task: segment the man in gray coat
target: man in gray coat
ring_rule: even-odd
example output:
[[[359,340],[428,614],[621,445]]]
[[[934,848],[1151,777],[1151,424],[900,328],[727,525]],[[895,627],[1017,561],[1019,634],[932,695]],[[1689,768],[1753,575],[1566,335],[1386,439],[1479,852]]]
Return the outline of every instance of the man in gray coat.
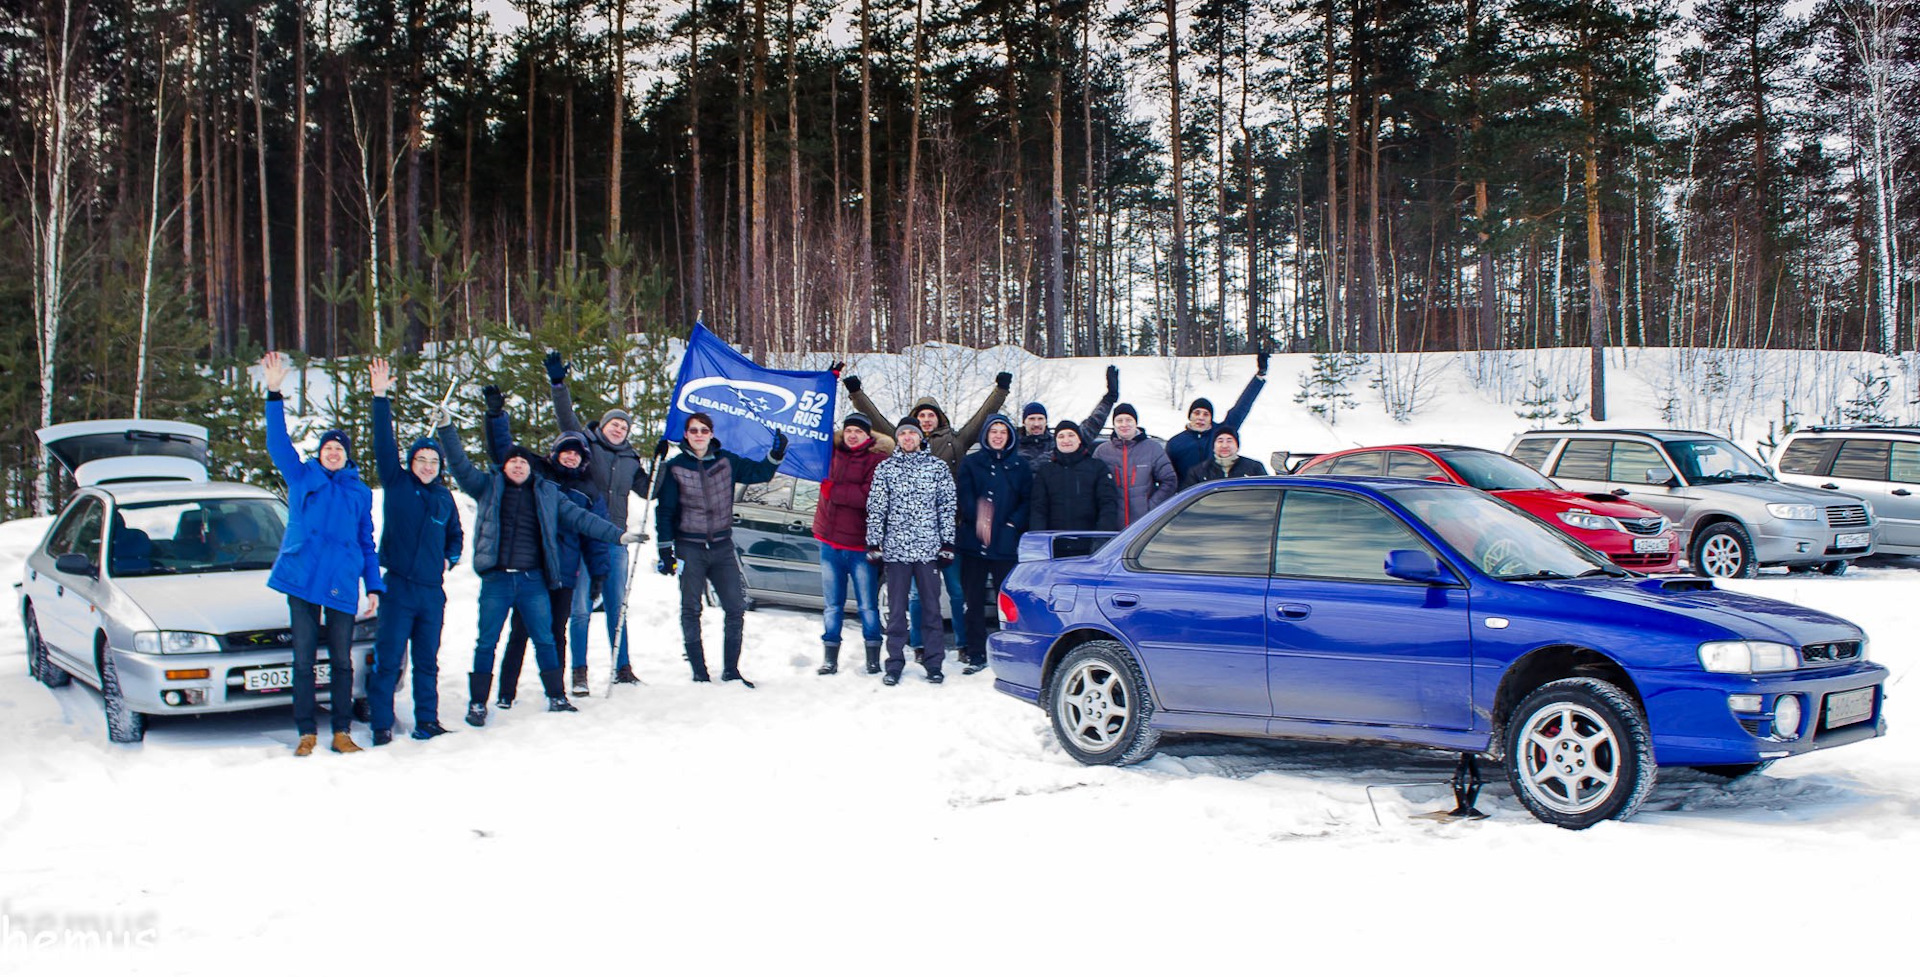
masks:
[[[1097,447],[1093,456],[1107,464],[1114,474],[1120,494],[1120,526],[1124,529],[1173,496],[1178,491],[1178,478],[1163,441],[1150,436],[1138,426],[1137,412],[1133,405],[1124,402],[1115,407],[1112,414],[1114,436]]]

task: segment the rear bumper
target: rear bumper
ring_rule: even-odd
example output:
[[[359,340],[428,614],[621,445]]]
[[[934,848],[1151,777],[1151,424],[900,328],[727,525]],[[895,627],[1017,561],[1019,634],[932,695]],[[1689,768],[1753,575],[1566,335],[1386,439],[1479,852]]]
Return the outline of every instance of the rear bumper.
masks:
[[[288,705],[293,701],[292,692],[247,692],[243,673],[261,667],[290,667],[293,657],[290,648],[257,651],[186,655],[153,655],[117,650],[113,653],[121,691],[132,711],[154,715],[187,715],[231,712]],[[363,697],[375,643],[370,641],[353,644],[351,652],[354,697]],[[205,678],[167,678],[168,673],[202,671],[207,673]],[[320,684],[316,690],[320,701],[330,700],[328,685]],[[168,692],[178,693],[181,704],[167,702]],[[330,664],[327,653],[322,649],[317,660]],[[203,701],[188,702],[193,697]]]
[[[1798,755],[1878,737],[1885,734],[1884,711],[1886,668],[1869,663],[1842,668],[1809,670],[1771,675],[1721,675],[1696,671],[1664,673],[1677,681],[1670,686],[1644,680],[1641,690],[1654,739],[1656,762],[1665,765],[1743,764]],[[1863,720],[1829,728],[1827,721],[1829,697],[1862,690],[1872,690],[1871,711]],[[1773,735],[1773,722],[1783,696],[1796,696],[1802,715],[1798,736],[1783,738]],[[1728,700],[1732,695],[1758,695],[1762,708],[1757,712],[1734,712]]]

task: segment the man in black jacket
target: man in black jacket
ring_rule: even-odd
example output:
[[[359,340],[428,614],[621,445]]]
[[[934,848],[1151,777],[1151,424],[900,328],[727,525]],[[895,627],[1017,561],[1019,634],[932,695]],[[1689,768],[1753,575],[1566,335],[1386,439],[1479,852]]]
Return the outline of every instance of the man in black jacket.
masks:
[[[1117,482],[1106,463],[1094,457],[1079,428],[1072,421],[1062,421],[1056,426],[1054,447],[1045,460],[1034,466],[1033,488],[1028,513],[1028,531],[1117,531],[1120,527]]]
[[[1237,432],[1230,428],[1216,426],[1212,431],[1211,454],[1203,461],[1189,470],[1182,482],[1182,489],[1210,480],[1264,476],[1269,474],[1264,465],[1256,460],[1240,456]]]

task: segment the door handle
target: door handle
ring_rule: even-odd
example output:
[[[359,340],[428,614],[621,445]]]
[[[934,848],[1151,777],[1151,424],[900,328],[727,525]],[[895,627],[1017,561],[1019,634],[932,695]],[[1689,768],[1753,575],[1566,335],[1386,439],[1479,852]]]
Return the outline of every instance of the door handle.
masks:
[[[786,528],[790,531],[802,531],[808,528],[807,524],[801,521],[796,520],[787,524]]]
[[[1909,490],[1903,488],[1894,490],[1889,494],[1900,497],[1906,497],[1912,494]]]
[[[741,525],[745,521],[743,516],[736,512],[733,515],[731,520],[734,525]]]
[[[1625,497],[1630,494],[1627,489],[1618,488],[1611,491],[1611,494],[1617,497]]]
[[[1276,617],[1292,620],[1297,620],[1307,618],[1311,611],[1311,606],[1307,604],[1293,603],[1282,603],[1275,606]]]
[[[1111,594],[1108,598],[1110,603],[1116,607],[1127,608],[1137,606],[1139,599],[1137,594]]]
[[[1840,487],[1837,484],[1829,482],[1830,483],[1824,483],[1818,487],[1828,490],[1836,490]]]

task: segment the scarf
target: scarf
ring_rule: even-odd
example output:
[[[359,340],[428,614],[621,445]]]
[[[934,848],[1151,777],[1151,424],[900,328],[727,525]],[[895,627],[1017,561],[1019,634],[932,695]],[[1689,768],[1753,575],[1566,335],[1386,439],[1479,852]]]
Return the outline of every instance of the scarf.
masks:
[[[1236,453],[1231,455],[1222,457],[1217,455],[1213,456],[1213,462],[1222,469],[1223,474],[1230,475],[1233,467],[1241,457]]]

